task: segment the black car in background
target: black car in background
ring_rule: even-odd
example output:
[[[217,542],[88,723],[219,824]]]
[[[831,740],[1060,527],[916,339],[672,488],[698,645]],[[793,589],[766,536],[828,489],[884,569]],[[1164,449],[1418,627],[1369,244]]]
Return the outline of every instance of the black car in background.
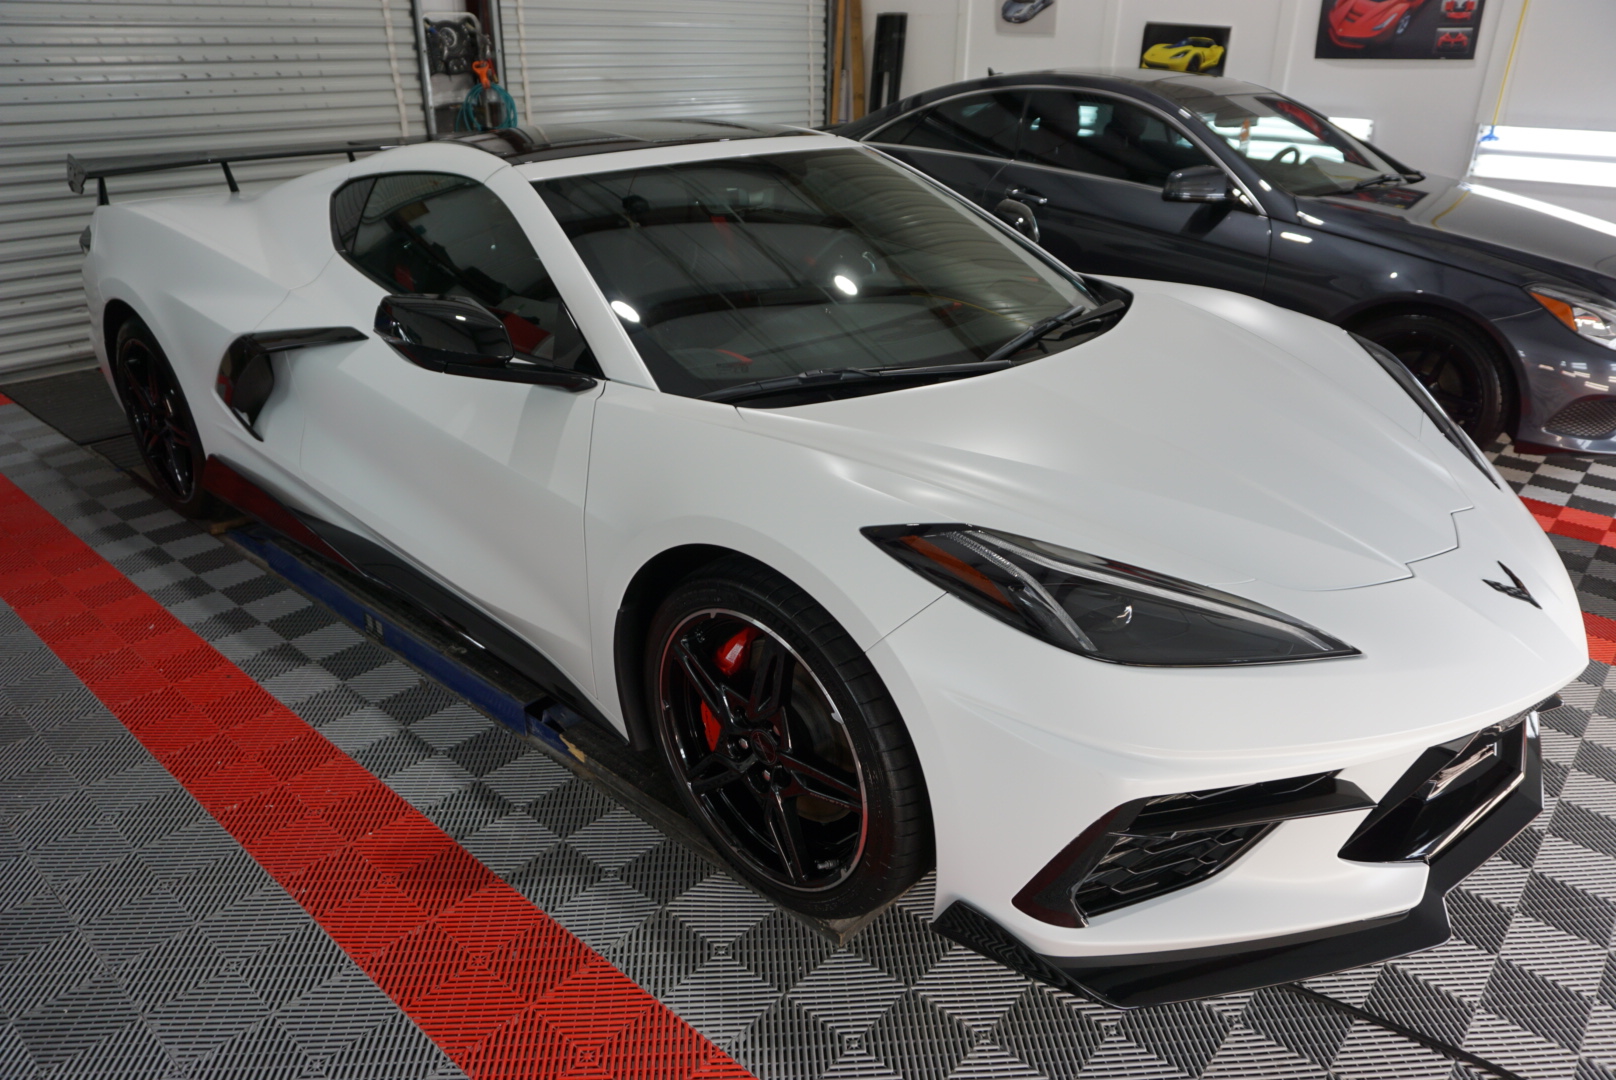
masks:
[[[1389,348],[1409,366],[1457,421],[1482,445],[1506,430],[1526,444],[1616,454],[1616,227],[1484,187],[1422,174],[1346,133],[1304,105],[1259,86],[1215,77],[1130,69],[1113,73],[1033,72],[961,82],[915,95],[837,129],[918,168],[1006,220],[1078,271],[1179,281],[1243,292],[1344,326]]]

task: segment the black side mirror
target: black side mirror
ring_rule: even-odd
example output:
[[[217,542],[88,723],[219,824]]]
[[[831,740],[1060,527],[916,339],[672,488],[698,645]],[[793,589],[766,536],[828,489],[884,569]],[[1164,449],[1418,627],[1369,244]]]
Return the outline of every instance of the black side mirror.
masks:
[[[1168,175],[1162,194],[1163,199],[1169,201],[1200,202],[1224,202],[1234,198],[1234,191],[1228,175],[1217,165],[1203,165],[1176,170]]]
[[[415,295],[385,296],[376,309],[375,332],[404,358],[426,369],[452,375],[555,386],[573,390],[584,390],[597,382],[592,376],[518,356],[502,319],[470,298]]]
[[[1000,201],[994,208],[993,213],[1002,220],[1037,244],[1040,239],[1040,230],[1035,216],[1031,208],[1024,202],[1007,198]]]

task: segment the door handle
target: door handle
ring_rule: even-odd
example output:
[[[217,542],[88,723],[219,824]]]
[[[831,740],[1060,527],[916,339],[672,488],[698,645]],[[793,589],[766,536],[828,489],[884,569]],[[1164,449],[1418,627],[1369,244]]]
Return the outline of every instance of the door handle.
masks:
[[[1039,206],[1047,205],[1049,199],[1033,189],[1017,186],[1007,190],[1005,197]]]

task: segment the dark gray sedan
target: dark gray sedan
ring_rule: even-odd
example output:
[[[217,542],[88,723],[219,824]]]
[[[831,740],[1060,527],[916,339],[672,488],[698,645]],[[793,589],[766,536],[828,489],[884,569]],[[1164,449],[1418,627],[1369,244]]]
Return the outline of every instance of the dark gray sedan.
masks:
[[[956,83],[913,96],[838,129],[905,161],[993,211],[1079,271],[1173,280],[1241,291],[1346,327],[1394,351],[1479,444],[1508,431],[1524,444],[1616,454],[1616,227],[1485,186],[1425,175],[1350,135],[1308,107],[1266,88],[1222,78],[1130,69],[1113,73],[1033,72]]]

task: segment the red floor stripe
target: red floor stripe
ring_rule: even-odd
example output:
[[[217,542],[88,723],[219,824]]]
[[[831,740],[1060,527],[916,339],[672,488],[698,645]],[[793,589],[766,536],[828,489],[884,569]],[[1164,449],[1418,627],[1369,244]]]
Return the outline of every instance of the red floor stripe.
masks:
[[[0,393],[0,406],[8,405],[14,403],[13,400],[2,393]]]
[[[746,1080],[746,1070],[492,873],[437,827],[245,675],[4,477],[0,481],[0,595],[111,711],[420,1027],[475,1080],[509,1077],[646,1080]]]
[[[1606,546],[1616,547],[1616,519],[1591,512],[1556,505],[1523,496],[1522,501],[1545,531]]]
[[[1616,621],[1583,611],[1583,618],[1587,635],[1591,659],[1607,664],[1616,664]]]

